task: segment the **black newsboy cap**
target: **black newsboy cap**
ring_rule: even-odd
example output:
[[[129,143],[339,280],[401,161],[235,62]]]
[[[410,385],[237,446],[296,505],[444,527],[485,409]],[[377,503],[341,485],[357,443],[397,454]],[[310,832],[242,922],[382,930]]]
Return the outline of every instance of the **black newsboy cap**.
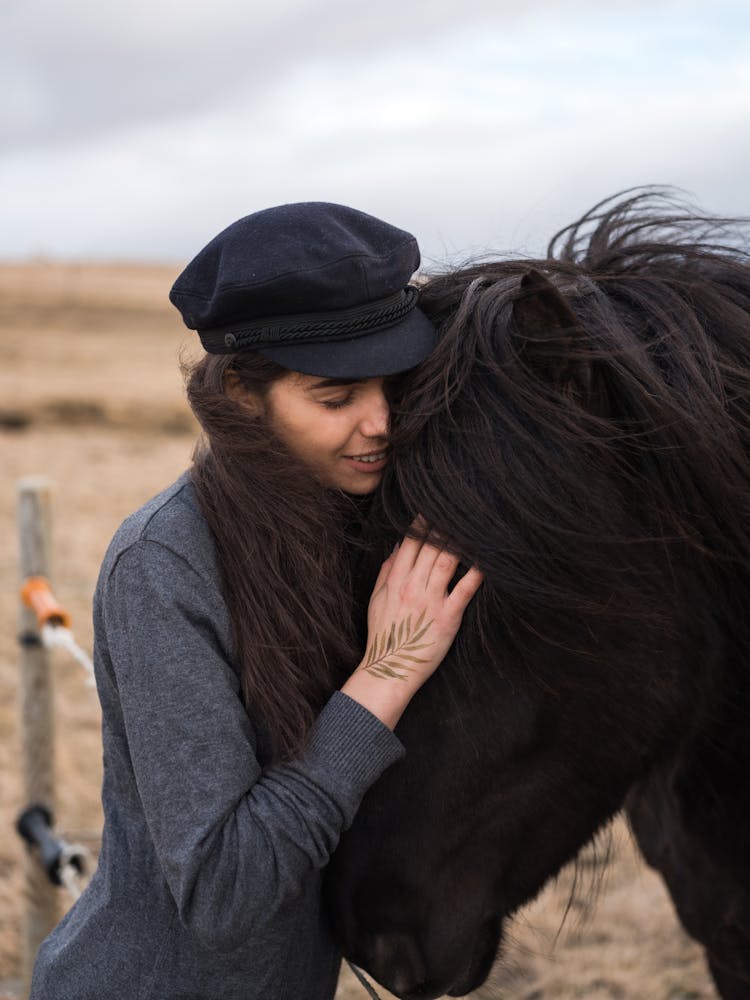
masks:
[[[188,265],[171,288],[170,297],[189,328],[197,330],[207,353],[229,353],[253,349],[289,369],[313,375],[345,378],[386,376],[415,366],[431,352],[438,338],[435,328],[417,306],[418,292],[408,284],[421,259],[415,237],[370,215],[345,206],[322,202],[303,202],[270,208],[240,219],[218,234]]]

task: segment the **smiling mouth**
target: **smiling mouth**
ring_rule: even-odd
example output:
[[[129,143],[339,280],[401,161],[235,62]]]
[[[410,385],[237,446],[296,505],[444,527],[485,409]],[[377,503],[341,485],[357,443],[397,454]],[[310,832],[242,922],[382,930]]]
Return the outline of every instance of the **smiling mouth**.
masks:
[[[349,455],[344,457],[354,461],[369,463],[374,463],[383,461],[386,457],[386,451],[382,451],[380,452],[375,452],[362,455]]]

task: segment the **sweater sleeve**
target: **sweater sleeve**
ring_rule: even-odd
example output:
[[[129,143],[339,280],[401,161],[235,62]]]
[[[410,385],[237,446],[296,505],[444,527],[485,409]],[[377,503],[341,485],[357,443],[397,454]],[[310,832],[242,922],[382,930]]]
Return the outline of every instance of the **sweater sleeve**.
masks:
[[[342,831],[350,825],[365,791],[404,751],[395,735],[361,705],[336,691],[318,718],[304,752],[293,762],[261,769],[255,754],[253,731],[240,699],[237,676],[224,656],[211,624],[218,607],[211,587],[184,558],[158,542],[141,539],[121,554],[101,588],[105,654],[117,688],[130,759],[145,818],[162,869],[183,923],[216,950],[231,950],[245,941],[259,921],[273,921],[284,906],[293,905],[305,879],[328,862]]]

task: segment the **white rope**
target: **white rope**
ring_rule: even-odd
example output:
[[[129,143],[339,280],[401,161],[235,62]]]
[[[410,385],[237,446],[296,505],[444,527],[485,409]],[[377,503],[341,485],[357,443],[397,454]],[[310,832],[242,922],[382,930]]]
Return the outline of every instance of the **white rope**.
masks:
[[[69,863],[60,867],[59,876],[62,885],[68,892],[74,902],[81,896],[81,889],[78,882],[79,872],[73,864]]]
[[[50,648],[55,647],[65,649],[89,674],[87,681],[88,686],[95,686],[93,661],[76,641],[71,630],[60,625],[46,624],[41,628],[41,639],[45,647]]]
[[[87,880],[87,874],[90,869],[91,855],[87,848],[79,844],[73,844],[63,841],[57,872],[61,886],[65,888],[75,903],[80,896]]]

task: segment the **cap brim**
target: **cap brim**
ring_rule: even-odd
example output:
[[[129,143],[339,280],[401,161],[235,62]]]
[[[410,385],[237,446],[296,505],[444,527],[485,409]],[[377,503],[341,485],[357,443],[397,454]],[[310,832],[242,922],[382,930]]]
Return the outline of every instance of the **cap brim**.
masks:
[[[366,378],[393,375],[415,367],[431,353],[438,341],[438,332],[426,315],[416,308],[394,326],[346,340],[258,348],[258,353],[290,370],[317,376],[335,378]]]

